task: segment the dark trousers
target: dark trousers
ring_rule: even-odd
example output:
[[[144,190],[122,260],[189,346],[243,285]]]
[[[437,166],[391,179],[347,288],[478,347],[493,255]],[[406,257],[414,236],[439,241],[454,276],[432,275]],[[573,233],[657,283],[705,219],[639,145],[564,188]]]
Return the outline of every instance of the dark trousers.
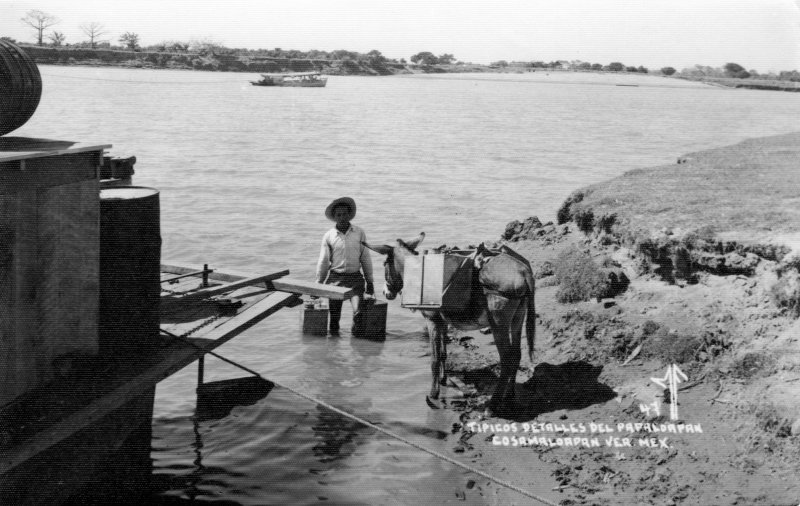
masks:
[[[363,333],[363,314],[360,308],[365,288],[365,281],[363,276],[360,272],[349,274],[342,274],[330,271],[325,283],[354,289],[356,301],[354,303],[353,326],[352,330],[354,334]],[[344,301],[331,299],[329,302],[329,316],[330,314],[329,329],[332,332],[338,332],[343,303]]]

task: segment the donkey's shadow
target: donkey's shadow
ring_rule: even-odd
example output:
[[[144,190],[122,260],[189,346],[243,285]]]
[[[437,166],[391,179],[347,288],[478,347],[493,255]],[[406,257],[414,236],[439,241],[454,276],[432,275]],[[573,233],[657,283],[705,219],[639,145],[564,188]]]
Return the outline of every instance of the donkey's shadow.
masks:
[[[616,393],[608,386],[597,380],[604,367],[590,364],[584,361],[572,361],[557,365],[542,362],[535,367],[532,377],[525,384],[515,384],[515,402],[498,416],[520,422],[529,421],[542,414],[566,409],[571,410],[581,409],[596,404],[604,403],[616,397]],[[472,371],[471,377],[481,391],[489,393],[494,387],[497,377],[488,370]]]

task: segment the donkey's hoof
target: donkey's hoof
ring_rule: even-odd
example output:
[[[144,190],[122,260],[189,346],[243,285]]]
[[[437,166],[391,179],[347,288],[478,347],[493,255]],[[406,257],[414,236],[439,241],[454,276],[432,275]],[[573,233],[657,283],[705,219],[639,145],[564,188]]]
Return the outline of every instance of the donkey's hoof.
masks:
[[[429,396],[426,396],[426,402],[428,406],[432,409],[440,409],[441,407],[441,402],[437,399],[435,399]]]

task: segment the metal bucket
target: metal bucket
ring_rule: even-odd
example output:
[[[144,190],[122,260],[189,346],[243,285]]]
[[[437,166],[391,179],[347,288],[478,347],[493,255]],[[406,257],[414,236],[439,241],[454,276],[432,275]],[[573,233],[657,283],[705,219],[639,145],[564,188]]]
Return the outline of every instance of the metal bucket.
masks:
[[[156,189],[141,187],[118,187],[101,189],[100,196],[100,289],[99,320],[100,354],[117,358],[132,359],[151,350],[159,342],[160,264],[161,249],[159,193]]]
[[[0,135],[4,135],[15,130],[25,124],[34,113],[40,101],[42,90],[42,80],[37,66],[33,59],[17,46],[9,41],[0,39]]]

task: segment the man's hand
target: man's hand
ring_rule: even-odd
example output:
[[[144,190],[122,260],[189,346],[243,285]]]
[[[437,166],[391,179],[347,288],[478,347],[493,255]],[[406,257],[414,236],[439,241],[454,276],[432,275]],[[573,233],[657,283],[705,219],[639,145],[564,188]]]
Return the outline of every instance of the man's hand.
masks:
[[[366,284],[366,288],[365,293],[369,295],[374,295],[374,286],[372,282],[367,282]]]

